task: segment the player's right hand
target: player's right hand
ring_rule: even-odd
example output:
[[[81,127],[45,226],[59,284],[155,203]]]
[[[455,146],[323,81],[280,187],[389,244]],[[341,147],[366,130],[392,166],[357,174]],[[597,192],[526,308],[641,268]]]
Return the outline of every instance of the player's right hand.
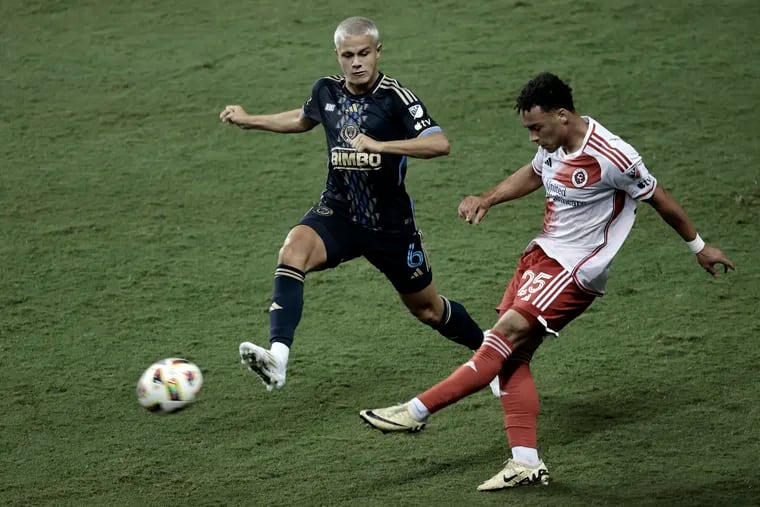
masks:
[[[241,125],[244,118],[248,115],[241,105],[227,105],[220,114],[220,120],[225,123],[228,123],[236,125]]]
[[[706,244],[704,248],[697,254],[696,253],[697,261],[703,269],[714,277],[717,277],[718,272],[715,268],[716,263],[722,265],[725,273],[727,273],[729,269],[734,271],[735,267],[733,262],[724,255],[720,249],[709,244]]]
[[[470,223],[479,224],[488,212],[490,205],[486,199],[479,196],[469,195],[463,199],[459,206],[458,211],[459,217]]]

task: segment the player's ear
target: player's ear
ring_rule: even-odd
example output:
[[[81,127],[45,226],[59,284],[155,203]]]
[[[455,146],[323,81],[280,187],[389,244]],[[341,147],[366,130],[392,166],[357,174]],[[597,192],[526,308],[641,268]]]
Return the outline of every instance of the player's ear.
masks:
[[[376,47],[377,58],[379,59],[381,55],[382,44],[380,43],[378,43]]]
[[[559,120],[562,125],[567,125],[567,124],[569,120],[566,109],[562,108],[560,108],[558,112],[558,116]]]

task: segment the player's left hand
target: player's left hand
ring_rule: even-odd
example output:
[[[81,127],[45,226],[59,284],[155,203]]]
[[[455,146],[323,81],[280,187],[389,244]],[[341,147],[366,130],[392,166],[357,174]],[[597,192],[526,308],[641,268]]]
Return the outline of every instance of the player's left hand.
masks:
[[[355,138],[350,141],[351,146],[359,152],[374,153],[382,153],[382,143],[373,139],[365,134],[358,134]]]
[[[718,248],[708,244],[703,248],[700,252],[696,254],[697,260],[702,268],[714,277],[718,277],[718,273],[714,266],[717,264],[723,265],[724,273],[727,273],[729,269],[734,270],[735,268],[734,263],[723,254]]]
[[[458,208],[458,216],[463,219],[468,223],[479,224],[484,218],[491,206],[488,201],[488,200],[480,196],[469,195],[463,199]]]

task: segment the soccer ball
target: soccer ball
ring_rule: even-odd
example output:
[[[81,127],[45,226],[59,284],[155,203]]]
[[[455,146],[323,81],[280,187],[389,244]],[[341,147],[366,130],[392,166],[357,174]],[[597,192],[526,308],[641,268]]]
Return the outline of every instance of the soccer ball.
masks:
[[[151,412],[170,413],[184,408],[194,402],[197,394],[202,387],[203,379],[202,374],[198,366],[188,360],[177,358],[166,358],[151,365],[140,378],[137,385],[137,397],[140,405]]]

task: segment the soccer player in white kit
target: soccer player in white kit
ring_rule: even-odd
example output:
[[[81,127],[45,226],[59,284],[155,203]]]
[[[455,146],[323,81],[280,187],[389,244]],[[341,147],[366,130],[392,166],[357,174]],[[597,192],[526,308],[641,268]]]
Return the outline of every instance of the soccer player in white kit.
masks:
[[[418,431],[423,428],[429,415],[483,388],[498,374],[506,433],[513,454],[500,472],[477,487],[484,491],[548,482],[548,470],[538,455],[536,431],[539,401],[529,364],[533,354],[546,335],[553,335],[588,308],[595,298],[603,294],[610,265],[632,228],[637,201],[648,202],[686,242],[701,267],[716,277],[716,263],[726,270],[735,266],[719,249],[703,242],[687,213],[658,183],[634,148],[591,118],[575,113],[571,88],[552,73],[543,73],[526,83],[514,106],[538,149],[533,159],[492,189],[480,195],[466,197],[459,206],[459,216],[470,223],[480,223],[492,206],[522,197],[543,186],[547,195],[543,231],[529,243],[498,307],[499,318],[473,357],[443,381],[404,404],[360,412],[361,419],[381,431]]]

